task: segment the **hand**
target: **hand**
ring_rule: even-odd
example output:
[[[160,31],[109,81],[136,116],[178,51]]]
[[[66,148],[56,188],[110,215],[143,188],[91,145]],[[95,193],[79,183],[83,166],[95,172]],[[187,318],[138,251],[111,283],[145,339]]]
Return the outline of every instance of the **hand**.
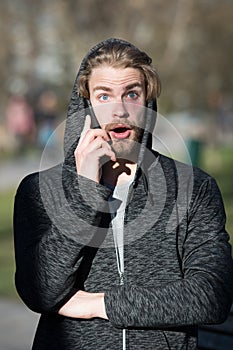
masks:
[[[115,162],[116,158],[115,154],[108,143],[111,140],[105,130],[99,129],[91,129],[91,118],[87,114],[84,129],[85,130],[82,134],[80,140],[76,149],[74,153],[75,157],[77,173],[81,175],[97,182],[100,182],[101,174],[101,159],[107,157]]]
[[[89,318],[99,317],[104,319],[108,319],[106,314],[104,300],[104,293],[90,293],[80,290],[75,294],[74,294],[68,302],[59,310],[59,314],[65,316],[74,318],[91,319]]]

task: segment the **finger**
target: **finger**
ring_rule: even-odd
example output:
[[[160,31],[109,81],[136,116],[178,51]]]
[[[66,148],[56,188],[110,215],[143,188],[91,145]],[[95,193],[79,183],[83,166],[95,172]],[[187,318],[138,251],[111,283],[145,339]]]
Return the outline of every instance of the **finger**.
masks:
[[[102,156],[106,156],[104,155],[110,156],[111,159],[115,160],[115,155],[110,145],[105,141],[104,141],[102,137],[98,137],[90,143],[89,146],[82,150],[82,153],[79,148],[76,150],[76,154],[78,161],[79,159],[79,164],[86,159],[87,162],[92,162],[92,164]],[[100,153],[96,151],[101,150]]]
[[[88,130],[87,130],[82,139],[79,143],[77,147],[79,150],[81,152],[87,148],[89,147],[90,143],[94,141],[98,136],[100,137],[104,139],[102,140],[109,141],[110,139],[108,135],[105,130],[99,129],[90,129]]]
[[[111,150],[111,147],[102,137],[98,136],[88,145],[89,146],[85,148],[82,153],[84,154],[85,153],[87,154],[92,152],[100,148],[106,148],[110,150]]]
[[[110,159],[114,162],[116,162],[116,156],[114,152],[110,149],[103,147],[104,148],[99,148],[99,149],[95,151],[95,155],[100,159],[104,157],[108,157]]]
[[[80,136],[79,143],[81,142],[81,141],[85,135],[88,129],[89,130],[91,127],[91,119],[90,115],[86,115],[83,129]]]
[[[74,295],[77,296],[89,296],[90,294],[91,293],[82,290],[78,290],[78,292]]]

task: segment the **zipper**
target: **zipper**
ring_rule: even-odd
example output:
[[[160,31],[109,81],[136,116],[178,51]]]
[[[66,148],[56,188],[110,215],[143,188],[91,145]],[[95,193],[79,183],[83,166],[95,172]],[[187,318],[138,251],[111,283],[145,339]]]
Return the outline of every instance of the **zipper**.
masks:
[[[119,257],[118,252],[118,248],[116,245],[115,249],[116,248],[117,261],[119,277],[119,282],[120,286],[123,286],[125,283],[125,277],[123,269],[124,269],[124,265],[122,266],[121,266]],[[126,329],[123,329],[122,332],[122,350],[126,350]]]
[[[131,183],[128,188],[127,194],[123,201],[124,208],[124,212],[123,216],[119,211],[117,214],[114,218],[116,220],[120,220],[120,225],[115,226],[113,222],[112,223],[113,234],[114,240],[116,257],[118,273],[119,275],[119,285],[122,286],[125,284],[124,263],[124,231],[125,217],[127,210],[127,204],[128,204],[132,194],[133,190],[134,183]],[[127,349],[126,344],[126,328],[122,329],[122,349],[125,350]],[[117,199],[118,199],[122,200],[121,196],[117,196],[115,193]],[[120,231],[120,235],[118,236],[119,233],[118,228]],[[118,215],[121,217],[116,216]]]
[[[127,215],[127,211],[128,205],[130,202],[132,198],[134,189],[137,185],[137,182],[134,180],[130,185],[129,187],[125,205],[124,219],[123,222],[124,222],[123,226],[123,230],[124,230],[125,220]],[[127,336],[125,327],[122,331],[122,350],[127,350]],[[123,265],[123,272],[120,268],[120,264],[118,264],[118,269],[120,281],[120,285],[123,286],[125,283],[124,264]],[[124,253],[123,255],[123,260],[124,258]]]
[[[122,349],[125,350],[126,350],[126,329],[123,329],[122,332]],[[123,286],[124,284],[124,272],[119,272],[120,281],[120,285]]]
[[[125,284],[124,266],[124,261],[123,262],[121,258],[122,257],[119,251],[119,247],[117,243],[116,236],[115,239],[115,246],[117,265],[119,277],[119,285],[122,286]],[[126,350],[126,329],[123,329],[122,332],[122,350]],[[123,244],[122,249],[124,249],[124,245]],[[123,260],[124,260],[124,252],[123,254]]]
[[[124,285],[124,280],[125,276],[124,278],[124,272],[119,272],[120,280],[120,285]]]
[[[125,350],[126,350],[126,329],[123,329],[122,332],[122,349]]]

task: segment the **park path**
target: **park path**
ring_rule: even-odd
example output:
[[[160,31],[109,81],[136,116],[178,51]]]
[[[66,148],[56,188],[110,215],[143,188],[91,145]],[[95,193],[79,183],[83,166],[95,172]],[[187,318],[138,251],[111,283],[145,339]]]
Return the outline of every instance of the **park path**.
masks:
[[[0,191],[7,190],[5,189],[12,188],[17,187],[17,186],[23,177],[30,173],[34,172],[38,170],[40,166],[40,157],[36,155],[35,156],[25,157],[20,157],[3,161],[1,161],[0,166]]]
[[[30,311],[19,299],[11,299],[0,297],[0,350],[30,350],[36,327],[39,315]],[[27,158],[21,157],[13,159],[0,162],[0,192],[8,189],[16,189],[19,183],[24,176],[39,169],[40,161],[40,157],[31,157]]]
[[[39,315],[30,311],[23,303],[18,300],[12,300],[0,298],[0,303],[0,350],[30,350],[36,327],[38,320]]]

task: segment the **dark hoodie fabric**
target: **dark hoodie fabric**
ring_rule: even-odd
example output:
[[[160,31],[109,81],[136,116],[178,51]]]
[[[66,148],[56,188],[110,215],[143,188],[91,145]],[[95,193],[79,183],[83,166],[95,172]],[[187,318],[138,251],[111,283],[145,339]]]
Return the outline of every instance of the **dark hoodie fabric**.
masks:
[[[149,131],[144,133],[136,177],[130,187],[124,222],[124,249],[125,283],[121,286],[118,274],[111,222],[111,215],[108,210],[108,200],[112,193],[110,189],[76,174],[73,153],[84,125],[86,101],[77,94],[77,75],[69,107],[65,135],[65,158],[64,163],[50,169],[29,175],[21,182],[15,198],[14,227],[16,270],[15,278],[17,290],[24,303],[32,310],[41,314],[33,345],[33,350],[57,350],[122,349],[122,328],[126,329],[126,339],[127,349],[175,349],[197,349],[197,325],[223,322],[227,316],[232,302],[233,286],[233,266],[228,235],[225,230],[225,215],[221,195],[214,179],[199,169],[173,160],[152,150]],[[60,316],[57,311],[79,289],[91,292],[105,292],[105,305],[109,321],[97,318],[88,320],[76,319]],[[90,51],[81,64],[80,71],[84,68],[87,57],[101,47],[118,41],[127,45],[132,44],[116,39],[110,39],[99,44]],[[147,131],[156,116],[156,101],[150,101],[148,105],[149,113]]]

